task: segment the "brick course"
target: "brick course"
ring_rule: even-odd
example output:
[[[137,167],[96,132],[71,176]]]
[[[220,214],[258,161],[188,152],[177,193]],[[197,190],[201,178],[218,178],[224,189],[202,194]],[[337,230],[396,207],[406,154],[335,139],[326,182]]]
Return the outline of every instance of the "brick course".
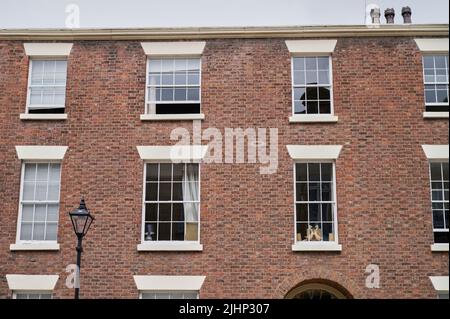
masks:
[[[289,124],[288,119],[292,112],[291,91],[291,59],[283,39],[234,39],[208,40],[202,60],[202,110],[206,117],[201,127],[232,128],[279,128],[279,170],[275,175],[259,175],[259,164],[204,164],[201,173],[201,242],[204,246],[203,252],[138,252],[136,248],[141,238],[143,164],[136,150],[136,145],[170,145],[170,131],[180,125],[192,130],[192,122],[142,122],[138,116],[144,113],[146,58],[139,41],[75,41],[68,63],[66,106],[68,121],[20,121],[19,114],[25,111],[28,69],[28,60],[21,41],[0,41],[0,200],[2,207],[0,224],[0,298],[11,298],[5,278],[5,274],[60,274],[54,297],[72,299],[73,291],[65,288],[65,266],[75,262],[75,239],[67,212],[76,207],[82,194],[97,219],[84,243],[81,297],[86,298],[135,298],[139,296],[132,275],[206,275],[206,280],[200,293],[201,298],[281,298],[299,283],[314,279],[330,280],[344,287],[354,298],[435,298],[436,294],[428,277],[448,275],[448,253],[431,253],[430,246],[433,242],[428,162],[421,148],[421,144],[448,144],[448,120],[423,120],[424,96],[421,55],[413,38],[405,37],[381,38],[340,38],[333,56],[334,108],[340,122],[331,124]],[[294,223],[293,163],[286,150],[286,144],[338,144],[344,146],[336,165],[339,240],[343,247],[342,252],[292,252]],[[9,245],[15,242],[19,197],[21,164],[15,153],[14,145],[68,145],[69,149],[62,163],[60,218],[58,237],[60,252],[10,252]],[[381,265],[381,289],[365,289],[365,267],[372,263]]]

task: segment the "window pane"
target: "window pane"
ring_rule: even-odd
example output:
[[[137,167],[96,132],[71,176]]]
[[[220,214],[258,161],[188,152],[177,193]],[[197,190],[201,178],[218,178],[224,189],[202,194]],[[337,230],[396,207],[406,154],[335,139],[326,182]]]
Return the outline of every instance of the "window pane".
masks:
[[[319,112],[318,106],[318,102],[317,101],[313,101],[311,102],[307,102],[307,113],[310,114],[318,114]]]
[[[308,100],[317,100],[318,98],[318,89],[317,87],[313,87],[311,88],[307,88],[306,91],[306,95]]]
[[[197,241],[198,239],[198,223],[186,223],[186,229],[185,240],[188,241]]]
[[[307,232],[308,224],[306,223],[297,223],[297,236],[296,240],[299,241],[306,241],[307,239]]]
[[[312,84],[316,84],[318,83],[317,72],[318,71],[306,71],[306,83],[311,85]]]
[[[57,224],[55,223],[48,223],[46,229],[46,236],[45,240],[47,240],[56,241],[57,237]]]
[[[46,205],[35,205],[35,210],[34,221],[43,222],[45,222],[46,218],[46,209],[47,209]]]
[[[45,224],[43,223],[34,223],[33,230],[33,240],[45,240]]]
[[[172,59],[163,59],[162,62],[162,70],[160,71],[170,73],[174,72],[174,60]]]
[[[55,181],[59,182],[60,178],[60,168],[61,168],[60,164],[56,164],[54,163],[50,165],[50,181]]]
[[[162,88],[161,97],[161,101],[173,101],[173,96],[174,92],[172,88]]]
[[[183,201],[183,183],[173,183],[173,196],[172,200],[175,201]]]
[[[431,172],[431,179],[434,181],[441,181],[442,179],[441,167],[441,163],[432,163],[430,164]]]
[[[187,68],[187,60],[185,59],[175,59],[175,71],[185,71]]]
[[[160,164],[160,181],[171,181],[172,179],[172,164]]]
[[[334,234],[333,223],[325,223],[324,222],[322,231],[323,241],[334,241]]]
[[[435,67],[438,69],[445,69],[447,67],[446,64],[446,56],[436,56],[435,59]]]
[[[156,204],[146,204],[145,207],[145,221],[148,222],[155,222],[158,220],[157,215],[158,210],[157,212],[158,205]]]
[[[302,101],[295,101],[294,104],[294,113],[297,114],[305,114],[306,112],[306,102]]]
[[[306,100],[306,88],[295,88],[294,91],[294,100]]]
[[[36,177],[35,175],[36,173],[36,164],[25,164],[24,179],[26,181],[34,181]]]
[[[428,83],[432,83],[436,82],[435,72],[434,69],[426,69],[424,70],[425,82]]]
[[[294,85],[305,85],[306,83],[306,73],[303,71],[294,71]]]
[[[186,88],[175,88],[175,101],[186,101],[187,99],[187,92]]]
[[[326,85],[330,84],[330,80],[329,71],[319,71],[318,76],[319,74],[319,81],[318,83],[322,85]]]
[[[322,204],[322,218],[323,222],[332,222],[333,220],[333,215],[332,204]]]
[[[173,221],[176,221],[183,222],[185,218],[184,217],[184,205],[182,204],[173,204]]]
[[[157,86],[161,85],[161,74],[159,73],[150,73],[149,77],[149,81],[148,85],[153,86]]]
[[[319,99],[322,100],[330,100],[331,96],[330,95],[330,89],[327,87],[320,87],[318,91],[319,91]]]
[[[319,201],[321,200],[320,187],[320,183],[309,183],[309,201]]]
[[[24,182],[23,189],[23,200],[34,200],[35,184],[35,182]]]
[[[157,200],[158,188],[158,184],[156,183],[147,183],[146,186],[146,201],[155,201]]]
[[[308,205],[306,204],[298,204],[296,205],[297,213],[297,222],[308,222]]]
[[[35,200],[39,201],[43,201],[47,200],[47,182],[36,182],[36,187]]]
[[[434,228],[437,229],[444,229],[444,212],[440,210],[434,210],[433,213],[433,220]]]
[[[316,57],[307,57],[306,59],[305,57],[306,70],[317,70],[317,61]]]
[[[159,186],[159,201],[170,201],[171,199],[171,195],[172,187],[171,183],[160,183]]]
[[[38,164],[37,167],[37,175],[36,177],[38,181],[47,181],[48,179],[48,164]]]
[[[200,70],[200,59],[190,59],[186,62],[188,62],[188,70],[191,71]]]
[[[200,98],[199,92],[199,88],[188,88],[188,101],[198,101]]]
[[[47,221],[56,222],[58,221],[59,217],[59,205],[57,204],[51,204],[47,205]]]
[[[197,72],[192,72],[188,73],[188,85],[200,85],[200,74]]]
[[[159,221],[171,221],[171,204],[159,204]]]
[[[174,164],[173,167],[173,181],[176,182],[178,181],[179,182],[183,181],[185,172],[185,164]]]
[[[146,223],[145,226],[145,230],[144,237],[145,235],[145,240],[150,241],[155,241],[157,240],[158,224],[156,223]]]
[[[443,173],[443,177],[445,181],[449,181],[449,163],[447,162],[443,163],[442,162]],[[447,186],[446,188],[448,188]]]
[[[332,183],[322,183],[322,196],[321,200],[324,201],[331,201],[333,200],[332,189]]]
[[[319,104],[319,110],[320,114],[330,114],[331,112],[331,103],[328,101],[320,101]]]
[[[146,173],[146,181],[158,181],[158,164],[147,164]]]
[[[59,187],[59,183],[51,182],[48,186],[48,200],[59,200],[59,191],[60,191]]]
[[[26,221],[31,222],[33,221],[34,207],[34,205],[23,205],[22,208],[22,221]]]
[[[309,163],[308,165],[309,181],[320,181],[320,163]]]
[[[300,164],[296,164],[296,180],[299,181],[307,181],[307,164],[305,163],[298,163]]]
[[[185,237],[184,231],[185,225],[184,223],[173,223],[172,226],[172,240],[179,241],[183,241]]]
[[[32,224],[30,223],[22,223],[21,226],[20,239],[23,240],[31,240],[32,238]]]
[[[424,60],[423,58],[424,64],[424,68],[432,68],[433,70],[434,66],[434,57],[432,56],[424,56]]]
[[[318,57],[318,69],[321,70],[329,70],[329,57]]]
[[[294,58],[293,61],[293,66],[294,70],[304,70],[305,68],[305,59],[301,57],[299,58]]]
[[[297,183],[297,195],[296,200],[299,201],[308,201],[308,184],[306,183]]]
[[[156,72],[158,73],[162,71],[161,64],[162,61],[160,60],[150,60],[149,65],[150,72]]]
[[[166,241],[171,240],[171,224],[169,223],[159,223],[158,236],[158,240],[162,241]]]
[[[333,164],[331,163],[322,163],[321,166],[321,180],[324,181],[332,181],[333,179]]]
[[[320,206],[319,204],[309,204],[309,214],[310,222],[317,222],[321,221]]]

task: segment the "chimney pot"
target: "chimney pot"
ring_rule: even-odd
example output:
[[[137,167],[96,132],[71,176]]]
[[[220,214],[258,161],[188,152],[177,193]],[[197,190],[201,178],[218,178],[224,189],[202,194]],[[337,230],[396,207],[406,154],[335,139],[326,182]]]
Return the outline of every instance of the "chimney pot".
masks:
[[[370,15],[372,19],[372,24],[380,24],[381,22],[381,13],[380,8],[375,8],[371,10]]]
[[[395,10],[393,8],[389,8],[385,10],[385,17],[388,25],[389,24],[394,24],[395,22]]]
[[[412,22],[411,15],[412,17],[412,11],[410,7],[408,6],[402,8],[402,14],[404,21],[405,24],[411,24]]]

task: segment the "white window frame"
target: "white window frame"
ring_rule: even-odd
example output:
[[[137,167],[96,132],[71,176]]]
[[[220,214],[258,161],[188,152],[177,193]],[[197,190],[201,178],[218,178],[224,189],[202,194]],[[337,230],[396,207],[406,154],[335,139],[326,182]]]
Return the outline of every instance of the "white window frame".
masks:
[[[425,90],[426,85],[449,85],[449,80],[445,83],[437,82],[426,82],[425,69],[425,65],[424,61],[425,57],[434,57],[434,70],[436,70],[436,64],[435,57],[437,56],[441,56],[446,55],[447,57],[447,63],[450,63],[449,58],[449,53],[447,52],[424,52],[422,55],[422,70],[424,89],[425,112],[425,115],[432,117],[433,114],[442,115],[442,113],[447,113],[447,118],[448,116],[449,111],[439,112],[434,112],[426,111],[427,106],[449,106],[449,103],[427,103],[426,98],[426,88]],[[449,65],[446,65],[446,69],[448,73]],[[450,78],[450,74],[448,74],[448,78]],[[449,98],[450,96],[450,92],[448,92]],[[427,113],[432,113],[430,114]]]
[[[31,160],[27,161],[22,161],[21,166],[21,182],[20,186],[19,207],[17,226],[16,233],[16,244],[11,246],[12,250],[23,250],[19,247],[27,248],[26,247],[32,248],[30,250],[58,250],[59,248],[58,242],[58,238],[55,240],[21,240],[22,213],[23,199],[23,192],[24,182],[25,168],[26,164],[50,164],[55,163],[60,164],[60,175],[59,179],[60,185],[58,197],[59,197],[58,201],[45,201],[45,204],[56,204],[60,205],[61,182],[62,170],[62,162],[59,160]],[[57,236],[58,234],[59,224],[59,220],[58,220],[57,227]],[[35,245],[35,249],[31,247]],[[58,219],[60,218],[58,213]]]
[[[12,295],[12,299],[17,299],[17,295],[20,294],[35,295],[39,295],[39,298],[32,299],[35,300],[43,300],[48,298],[41,298],[41,295],[45,294],[51,296],[50,299],[53,299],[53,291],[47,291],[41,290],[43,291],[24,290],[14,290]],[[27,298],[29,300],[33,298]]]
[[[34,86],[31,84],[31,80],[33,69],[33,65],[34,61],[67,61],[67,67],[68,69],[68,58],[60,56],[47,56],[45,57],[30,57],[29,62],[29,68],[27,88],[26,113],[29,116],[44,117],[48,117],[49,115],[57,115],[62,118],[67,118],[61,115],[67,115],[65,113],[63,114],[55,113],[57,114],[48,113],[50,114],[29,114],[30,107],[32,109],[49,109],[62,108],[66,111],[65,103],[62,105],[30,105],[31,89]],[[64,87],[65,102],[67,96],[67,68],[66,70],[66,83],[63,85],[47,85],[47,86],[52,87]],[[45,87],[46,85],[39,85],[38,87]],[[25,119],[24,115],[21,119]],[[59,118],[55,118],[54,116],[54,120]]]
[[[140,291],[139,292],[139,299],[144,299],[143,296],[143,294],[190,294],[196,294],[196,298],[194,299],[200,299],[199,296],[199,291],[193,290],[182,290],[178,291],[170,290],[165,291],[163,290],[160,291],[156,290],[142,290]],[[193,299],[187,298],[183,298],[179,300],[191,300]],[[148,299],[151,300],[164,300],[162,299],[156,298],[154,299]],[[171,300],[175,300],[177,299],[169,298]]]
[[[443,200],[439,201],[433,200],[433,192],[432,183],[433,183],[431,171],[431,164],[433,163],[437,163],[441,164],[441,170],[442,180],[438,182],[444,183],[442,182],[445,180],[443,174],[442,163],[448,162],[449,164],[449,159],[445,160],[430,159],[428,164],[429,174],[430,189],[428,190],[430,191],[431,207],[433,206],[433,203],[440,203],[445,204],[450,202],[445,200],[445,196],[444,194],[445,188],[443,188],[442,192]],[[436,232],[441,233],[448,233],[450,232],[449,225],[445,225],[445,215],[444,218],[444,224],[447,228],[439,229],[434,228],[434,217],[433,212],[432,210],[432,214],[433,234],[433,242],[432,249],[434,248],[435,251],[439,251],[439,248],[448,251],[449,243],[434,243],[434,235]],[[444,207],[444,212],[445,210],[445,206]]]
[[[310,118],[317,122],[322,118],[323,121],[335,122],[334,111],[334,90],[333,75],[332,54],[311,54],[307,55],[303,54],[304,55],[293,55],[291,58],[291,85],[292,93],[291,91],[292,109],[292,117],[299,117]],[[312,57],[316,58],[323,57],[328,57],[329,61],[329,66],[330,100],[330,114],[295,114],[295,89],[301,86],[295,85],[294,78],[294,59],[299,58],[307,58]],[[322,87],[319,84],[315,85],[309,85],[305,83],[304,88],[313,87]],[[317,69],[317,73],[320,71]]]
[[[138,251],[199,251],[203,250],[203,246],[200,244],[201,228],[201,164],[194,162],[190,164],[198,164],[199,193],[198,208],[198,232],[196,241],[149,241],[145,240],[145,227],[146,223],[145,219],[146,199],[146,188],[147,164],[184,164],[182,163],[174,163],[168,160],[164,161],[159,160],[155,161],[149,160],[144,160],[143,181],[142,205],[141,228],[141,243],[138,247]],[[174,203],[173,201],[169,201],[166,203]],[[186,222],[185,224],[185,231],[186,229]]]
[[[203,120],[205,117],[202,111],[202,70],[203,60],[201,55],[161,55],[163,56],[147,55],[146,66],[145,105],[144,114],[141,115],[141,120],[159,120],[163,121],[180,120]],[[188,114],[162,114],[150,113],[150,106],[149,91],[150,85],[149,83],[150,61],[156,59],[199,59],[199,101],[155,101],[155,104],[166,104],[168,105],[176,103],[177,104],[189,104],[198,103],[200,107],[200,113]],[[179,87],[190,87],[187,84]],[[175,85],[170,87],[176,87]],[[191,87],[197,87],[196,85]]]
[[[338,210],[337,201],[336,173],[336,164],[335,160],[295,160],[293,168],[294,192],[294,240],[293,251],[339,251],[343,248],[339,245],[338,222],[338,218],[337,214]],[[332,204],[333,215],[334,241],[297,241],[297,188],[296,169],[296,165],[303,163],[328,163],[332,164],[333,179],[332,181],[333,185],[333,189],[332,194],[334,200],[328,203]],[[316,202],[319,203],[325,203],[323,202]],[[308,216],[309,219],[309,213]]]

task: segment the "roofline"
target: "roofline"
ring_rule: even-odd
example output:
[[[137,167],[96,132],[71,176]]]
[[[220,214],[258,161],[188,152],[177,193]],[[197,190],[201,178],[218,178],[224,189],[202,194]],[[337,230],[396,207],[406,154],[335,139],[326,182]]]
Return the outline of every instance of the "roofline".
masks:
[[[328,26],[296,26],[274,27],[232,27],[170,28],[134,28],[112,29],[0,29],[0,40],[156,40],[201,39],[242,38],[304,38],[369,37],[425,36],[448,36],[449,30],[449,24],[428,24],[416,25],[390,25],[368,26],[364,25]]]

